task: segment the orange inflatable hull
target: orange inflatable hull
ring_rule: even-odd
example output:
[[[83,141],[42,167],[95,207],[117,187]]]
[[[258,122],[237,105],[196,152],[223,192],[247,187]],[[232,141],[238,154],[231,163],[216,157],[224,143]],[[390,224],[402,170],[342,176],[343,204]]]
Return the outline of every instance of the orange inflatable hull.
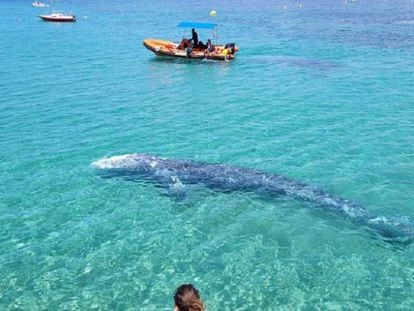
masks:
[[[145,39],[143,43],[144,46],[158,56],[171,57],[181,58],[196,59],[208,59],[226,61],[234,59],[234,54],[238,51],[238,47],[231,48],[227,48],[223,45],[215,45],[214,50],[210,52],[205,49],[193,48],[182,48],[180,44],[164,40],[156,39]]]

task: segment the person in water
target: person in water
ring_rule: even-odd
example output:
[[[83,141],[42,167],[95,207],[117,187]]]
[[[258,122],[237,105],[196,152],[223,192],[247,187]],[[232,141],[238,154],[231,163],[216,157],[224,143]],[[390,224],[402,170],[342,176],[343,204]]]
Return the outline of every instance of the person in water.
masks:
[[[198,47],[198,35],[194,28],[192,28],[192,36],[191,40],[193,43],[193,47],[196,47],[194,48]]]
[[[181,284],[176,290],[174,295],[174,299],[175,307],[174,311],[204,311],[204,306],[203,302],[200,297],[197,289],[191,284]]]

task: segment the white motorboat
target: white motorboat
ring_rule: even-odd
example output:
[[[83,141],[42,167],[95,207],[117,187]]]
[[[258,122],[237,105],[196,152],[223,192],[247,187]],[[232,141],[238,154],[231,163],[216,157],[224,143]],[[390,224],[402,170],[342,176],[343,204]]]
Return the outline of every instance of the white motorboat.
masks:
[[[51,14],[46,15],[42,15],[38,16],[43,20],[45,21],[58,22],[75,22],[76,20],[76,19],[75,15],[69,14],[57,13],[53,13]]]

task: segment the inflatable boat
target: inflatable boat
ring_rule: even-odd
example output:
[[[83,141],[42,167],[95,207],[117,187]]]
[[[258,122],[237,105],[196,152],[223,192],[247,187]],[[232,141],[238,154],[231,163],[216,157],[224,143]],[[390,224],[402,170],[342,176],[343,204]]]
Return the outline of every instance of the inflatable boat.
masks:
[[[166,40],[149,38],[144,40],[143,45],[157,56],[178,58],[197,59],[207,59],[225,61],[233,60],[237,51],[239,50],[235,43],[219,44],[212,44],[210,40],[208,46],[199,41],[195,42],[192,40],[184,38],[179,42],[174,42]],[[197,29],[215,29],[219,26],[217,24],[209,23],[182,22],[177,25],[179,27]],[[216,31],[213,35],[217,35]]]

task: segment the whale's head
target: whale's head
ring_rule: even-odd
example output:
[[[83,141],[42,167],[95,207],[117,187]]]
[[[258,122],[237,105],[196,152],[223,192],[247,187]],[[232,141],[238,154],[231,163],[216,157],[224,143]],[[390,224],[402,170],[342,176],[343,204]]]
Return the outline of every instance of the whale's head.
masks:
[[[144,154],[126,154],[124,155],[114,156],[100,159],[95,161],[91,163],[91,167],[98,172],[101,176],[106,177],[114,177],[118,176],[123,177],[143,177],[147,176],[156,172],[159,164],[163,159],[158,157]]]

